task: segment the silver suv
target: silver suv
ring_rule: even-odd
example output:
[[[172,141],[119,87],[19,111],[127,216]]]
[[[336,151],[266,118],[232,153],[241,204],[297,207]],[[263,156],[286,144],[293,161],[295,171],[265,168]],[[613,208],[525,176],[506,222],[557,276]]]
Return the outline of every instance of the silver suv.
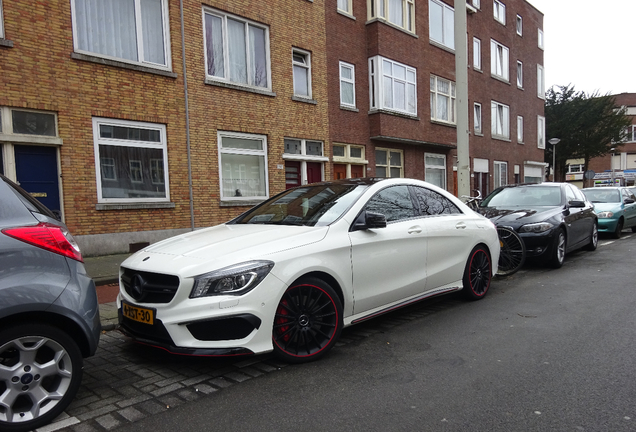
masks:
[[[31,430],[49,423],[65,409],[75,396],[81,382],[83,358],[93,355],[97,348],[100,332],[99,310],[94,282],[86,273],[80,251],[65,225],[54,217],[52,212],[7,178],[0,174],[0,430],[14,432]]]

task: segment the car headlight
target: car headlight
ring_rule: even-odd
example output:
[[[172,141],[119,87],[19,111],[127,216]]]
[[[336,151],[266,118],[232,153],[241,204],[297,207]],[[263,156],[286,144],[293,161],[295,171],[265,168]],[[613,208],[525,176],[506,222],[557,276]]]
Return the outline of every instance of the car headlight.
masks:
[[[524,233],[540,233],[545,232],[551,229],[554,225],[550,223],[546,222],[527,224],[520,227],[519,232]]]
[[[189,298],[194,298],[217,295],[241,295],[253,289],[261,282],[274,266],[274,262],[264,261],[251,261],[230,266],[211,272],[196,276],[193,288]]]
[[[614,213],[610,211],[602,211],[597,214],[598,218],[612,218],[614,215]]]

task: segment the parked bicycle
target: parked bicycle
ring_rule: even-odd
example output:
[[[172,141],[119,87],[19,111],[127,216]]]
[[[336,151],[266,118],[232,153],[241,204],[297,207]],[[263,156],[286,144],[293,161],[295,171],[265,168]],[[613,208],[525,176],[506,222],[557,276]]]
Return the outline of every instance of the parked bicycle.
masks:
[[[511,227],[501,226],[497,226],[497,231],[500,243],[500,251],[497,276],[507,276],[515,273],[523,266],[526,256],[526,250],[522,239]],[[478,196],[462,196],[466,204],[475,212],[479,212],[479,204],[482,200],[481,191],[475,190]]]

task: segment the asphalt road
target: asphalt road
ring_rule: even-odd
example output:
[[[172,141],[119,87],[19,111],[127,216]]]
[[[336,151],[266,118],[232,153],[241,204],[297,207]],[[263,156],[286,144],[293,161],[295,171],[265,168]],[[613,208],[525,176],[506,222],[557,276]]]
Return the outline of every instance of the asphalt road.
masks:
[[[636,360],[633,355],[636,338],[636,268],[635,264],[636,236],[626,232],[621,240],[601,239],[598,251],[569,254],[562,270],[549,270],[532,264],[510,277],[494,281],[488,296],[480,302],[465,302],[455,295],[435,299],[352,328],[343,333],[345,340],[323,359],[312,364],[288,366],[112,430],[122,431],[290,431],[406,431],[636,431]]]

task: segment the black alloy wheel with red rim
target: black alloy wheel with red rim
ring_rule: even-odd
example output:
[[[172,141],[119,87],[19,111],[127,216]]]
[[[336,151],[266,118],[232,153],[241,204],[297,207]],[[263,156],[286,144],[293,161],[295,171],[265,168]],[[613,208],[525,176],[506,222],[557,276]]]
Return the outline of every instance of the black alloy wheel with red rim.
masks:
[[[299,363],[315,360],[323,356],[335,343],[342,329],[342,306],[340,300],[332,288],[322,280],[313,277],[302,279],[286,291],[280,301],[275,314],[273,329],[273,342],[275,354],[284,360],[291,363]]]
[[[463,290],[465,297],[471,300],[478,300],[486,296],[492,279],[492,269],[490,256],[487,250],[484,246],[478,245],[471,252],[468,259],[465,270],[463,280],[464,289]]]

